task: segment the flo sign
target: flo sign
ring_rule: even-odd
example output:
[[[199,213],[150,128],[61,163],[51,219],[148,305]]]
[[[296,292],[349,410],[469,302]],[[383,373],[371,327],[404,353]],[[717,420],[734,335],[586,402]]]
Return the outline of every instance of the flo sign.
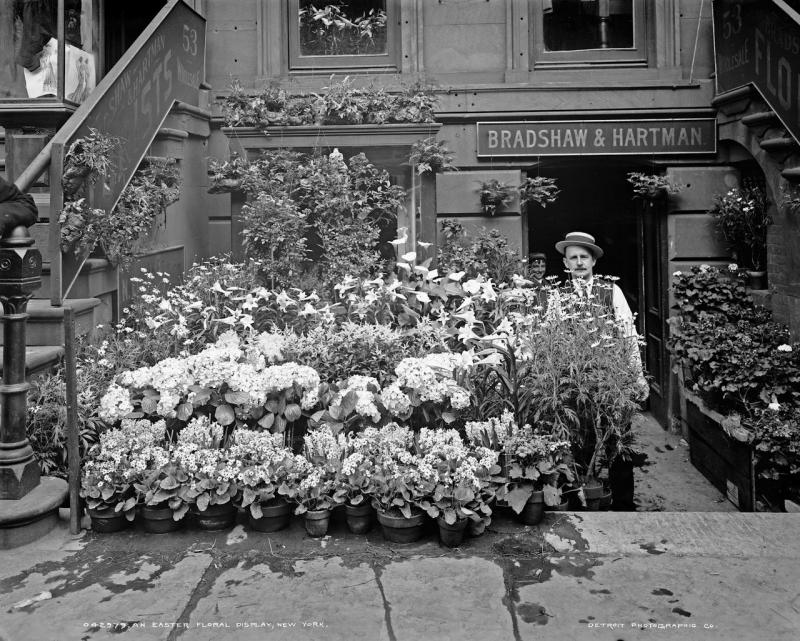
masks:
[[[751,2],[744,0],[714,0],[714,21],[717,92],[722,93],[752,84],[769,104],[796,139],[800,140],[800,15],[782,0]]]
[[[619,120],[516,122],[477,122],[478,158],[582,155],[639,155],[716,153],[716,121],[712,118],[699,119]]]

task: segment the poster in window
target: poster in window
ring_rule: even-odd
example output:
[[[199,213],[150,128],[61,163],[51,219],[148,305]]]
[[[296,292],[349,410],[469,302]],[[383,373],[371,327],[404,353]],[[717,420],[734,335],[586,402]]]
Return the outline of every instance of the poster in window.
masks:
[[[95,87],[95,64],[94,55],[71,45],[67,44],[65,48],[66,69],[65,74],[65,99],[77,103],[82,103]],[[50,95],[55,96],[57,92],[58,46],[57,40],[51,38],[44,46],[40,55],[40,64],[38,69],[32,72],[24,68],[25,79],[28,97],[33,98]]]

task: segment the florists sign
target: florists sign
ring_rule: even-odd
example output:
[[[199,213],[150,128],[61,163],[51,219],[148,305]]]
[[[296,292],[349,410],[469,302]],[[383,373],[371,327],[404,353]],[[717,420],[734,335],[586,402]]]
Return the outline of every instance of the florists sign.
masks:
[[[785,2],[744,2],[740,0],[718,0],[714,5],[714,21],[717,93],[722,93],[750,84],[754,85],[796,138],[800,137],[800,41],[800,15]]]
[[[706,119],[633,120],[514,122],[477,122],[478,157],[503,157],[573,155],[602,155],[716,153],[716,119]]]

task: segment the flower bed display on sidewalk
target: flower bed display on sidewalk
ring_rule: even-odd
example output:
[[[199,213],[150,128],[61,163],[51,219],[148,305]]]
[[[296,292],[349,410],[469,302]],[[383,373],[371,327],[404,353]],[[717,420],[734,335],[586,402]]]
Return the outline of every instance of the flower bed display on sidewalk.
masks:
[[[738,266],[721,269],[701,265],[686,272],[674,274],[673,284],[679,316],[671,320],[670,350],[682,369],[684,386],[712,410],[720,412],[724,418],[719,423],[719,431],[740,446],[744,444],[752,447],[755,458],[755,491],[764,508],[780,509],[784,499],[796,497],[800,491],[797,460],[794,451],[800,435],[800,423],[797,418],[800,407],[800,347],[792,342],[787,328],[773,321],[770,310],[756,306],[748,295]]]

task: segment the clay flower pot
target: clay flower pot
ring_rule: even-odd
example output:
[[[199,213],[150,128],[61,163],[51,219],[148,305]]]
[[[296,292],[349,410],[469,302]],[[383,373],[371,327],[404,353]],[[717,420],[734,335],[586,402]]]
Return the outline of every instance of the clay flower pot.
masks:
[[[517,517],[519,521],[526,525],[536,525],[540,523],[544,516],[544,495],[543,491],[534,491]]]
[[[444,516],[437,517],[437,523],[439,527],[439,533],[442,544],[449,547],[456,547],[462,544],[466,528],[469,522],[468,518],[457,519],[455,523],[449,524],[445,521]]]
[[[331,511],[328,509],[321,509],[319,510],[310,510],[305,513],[305,528],[308,534],[313,537],[321,537],[326,535],[329,526]]]
[[[422,536],[424,527],[424,511],[414,508],[410,518],[406,518],[397,510],[379,510],[377,514],[378,520],[382,527],[384,538],[389,541],[399,543],[408,543],[416,541]]]
[[[262,515],[260,518],[254,518],[248,508],[248,522],[251,529],[262,532],[271,532],[283,529],[289,525],[292,511],[292,507],[288,502],[281,498],[276,498],[268,501],[265,501],[260,504]]]

